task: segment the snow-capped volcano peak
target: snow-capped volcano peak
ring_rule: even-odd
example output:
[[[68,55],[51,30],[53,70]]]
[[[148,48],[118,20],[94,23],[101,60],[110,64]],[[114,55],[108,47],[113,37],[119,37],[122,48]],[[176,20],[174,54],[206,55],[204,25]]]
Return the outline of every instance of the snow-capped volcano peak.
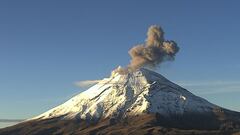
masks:
[[[137,115],[145,113],[159,113],[165,116],[169,116],[173,114],[181,114],[191,112],[208,112],[212,111],[214,107],[218,107],[203,99],[192,94],[186,90],[168,80],[161,75],[155,72],[143,68],[134,72],[122,75],[115,73],[109,78],[106,78],[101,81],[87,90],[77,95],[69,100],[63,104],[52,109],[32,119],[46,119],[56,117],[63,116],[63,119],[72,119],[76,118],[85,119],[98,119],[110,117],[121,116],[121,117]]]

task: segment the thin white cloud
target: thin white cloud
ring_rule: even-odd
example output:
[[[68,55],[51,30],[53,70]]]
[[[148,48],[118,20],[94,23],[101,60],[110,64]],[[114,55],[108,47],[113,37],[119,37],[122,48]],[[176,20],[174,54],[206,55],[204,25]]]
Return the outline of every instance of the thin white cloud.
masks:
[[[79,87],[84,88],[91,86],[100,82],[102,80],[87,80],[83,81],[75,82],[75,85]]]
[[[181,85],[180,86],[189,88],[189,89],[194,91],[199,94],[203,95],[216,94],[221,93],[225,93],[240,92],[240,81],[228,81],[216,80],[214,81],[178,81],[178,83],[177,84]]]
[[[233,87],[226,87],[219,89],[216,90],[210,89],[206,91],[202,91],[198,94],[206,95],[213,94],[225,93],[240,92],[240,86],[235,86]]]
[[[216,86],[231,85],[239,85],[240,87],[240,81],[227,81],[219,80],[217,81],[177,81],[177,85],[178,84],[182,86]]]
[[[0,122],[6,123],[15,122],[21,122],[25,120],[22,119],[0,119]]]

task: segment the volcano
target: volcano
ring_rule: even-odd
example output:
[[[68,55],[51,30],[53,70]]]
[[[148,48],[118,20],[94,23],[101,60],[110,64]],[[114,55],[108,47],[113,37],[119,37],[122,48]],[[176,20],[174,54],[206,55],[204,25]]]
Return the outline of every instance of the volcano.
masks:
[[[195,95],[183,88],[175,84],[156,72],[142,68],[130,73],[122,75],[117,73],[112,74],[110,78],[105,78],[87,90],[75,96],[66,102],[40,115],[13,126],[5,128],[0,130],[0,135],[86,135],[150,135],[173,134],[214,134],[212,135],[219,134],[240,134],[240,113],[226,109],[211,103],[204,99]]]

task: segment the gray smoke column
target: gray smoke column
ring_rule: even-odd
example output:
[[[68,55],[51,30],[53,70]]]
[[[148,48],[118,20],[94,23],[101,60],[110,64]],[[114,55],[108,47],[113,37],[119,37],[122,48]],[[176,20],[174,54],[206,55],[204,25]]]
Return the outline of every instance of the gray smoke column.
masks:
[[[147,34],[147,38],[145,42],[145,43],[138,45],[135,46],[129,50],[129,55],[130,53],[131,59],[130,64],[125,68],[120,67],[114,70],[114,72],[117,72],[121,74],[124,74],[135,71],[135,70],[145,66],[153,68],[165,61],[174,60],[176,54],[179,50],[179,48],[175,42],[171,40],[165,40],[164,37],[164,32],[161,27],[160,27],[156,25],[153,25],[149,27]]]

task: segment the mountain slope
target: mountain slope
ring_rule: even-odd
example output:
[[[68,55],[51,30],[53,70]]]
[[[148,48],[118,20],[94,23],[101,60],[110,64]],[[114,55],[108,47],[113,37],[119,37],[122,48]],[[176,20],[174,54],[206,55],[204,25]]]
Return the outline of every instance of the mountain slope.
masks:
[[[0,134],[73,134],[137,134],[135,133],[142,134],[166,134],[164,133],[179,134],[183,133],[188,134],[194,133],[203,134],[207,133],[218,134],[231,134],[239,131],[240,127],[240,114],[236,112],[230,111],[213,104],[200,97],[194,95],[185,89],[171,82],[159,74],[146,69],[140,69],[134,72],[124,75],[113,73],[111,77],[104,79],[89,89],[75,96],[63,104],[52,109],[38,116],[18,125],[0,130]]]
[[[144,113],[159,113],[163,115],[167,116],[171,114],[182,114],[188,112],[211,112],[213,108],[217,108],[217,106],[210,103],[203,99],[192,94],[186,90],[177,85],[172,83],[162,76],[146,69],[141,69],[135,72],[125,75],[114,74],[109,78],[107,78],[97,84],[86,91],[76,96],[69,100],[65,103],[33,119],[42,119],[51,118],[64,115],[64,119],[70,119],[78,117],[82,119],[96,119],[110,117],[114,115],[128,116],[132,116]]]

